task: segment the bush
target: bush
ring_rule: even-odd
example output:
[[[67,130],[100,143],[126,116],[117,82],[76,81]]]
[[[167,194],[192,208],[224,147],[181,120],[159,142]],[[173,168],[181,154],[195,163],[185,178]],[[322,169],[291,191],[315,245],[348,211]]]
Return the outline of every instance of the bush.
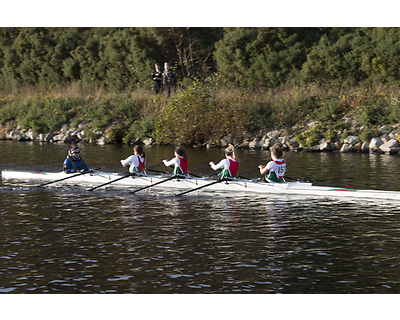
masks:
[[[366,128],[362,133],[358,135],[357,140],[360,142],[370,142],[370,140],[374,137],[378,136],[378,131],[375,129],[370,129]]]
[[[184,91],[180,91],[176,96],[164,109],[160,114],[155,135],[157,140],[161,143],[171,143],[178,142],[186,144],[198,144],[221,137],[231,132],[235,138],[239,138],[244,130],[248,129],[249,120],[251,117],[251,110],[249,107],[249,98],[247,94],[235,94],[231,97],[219,100],[214,98],[212,95],[211,89],[197,81],[194,81],[191,86]]]
[[[145,117],[141,119],[133,122],[131,126],[130,126],[122,140],[123,142],[124,143],[129,144],[133,139],[138,138],[142,140],[146,139],[147,138],[152,138],[157,125],[157,117],[152,115]]]

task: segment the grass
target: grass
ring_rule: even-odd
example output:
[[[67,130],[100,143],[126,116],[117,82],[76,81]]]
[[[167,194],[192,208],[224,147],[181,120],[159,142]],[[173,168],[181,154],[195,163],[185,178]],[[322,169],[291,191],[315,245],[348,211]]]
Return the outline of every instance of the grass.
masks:
[[[59,130],[64,123],[76,128],[82,123],[88,123],[89,137],[96,137],[101,133],[107,133],[111,143],[127,143],[136,138],[168,136],[175,137],[185,135],[181,143],[200,143],[204,140],[218,140],[225,134],[229,132],[239,135],[243,131],[249,131],[255,134],[278,128],[288,128],[297,124],[303,125],[314,120],[320,123],[322,130],[296,132],[298,139],[310,146],[322,137],[333,141],[344,116],[354,117],[360,127],[365,126],[370,131],[362,136],[363,141],[369,136],[376,126],[393,124],[400,122],[400,89],[395,86],[377,84],[371,87],[350,87],[345,89],[333,86],[325,87],[314,84],[298,86],[294,83],[275,88],[261,88],[256,91],[249,91],[238,88],[229,88],[223,85],[205,84],[197,87],[202,93],[191,90],[195,85],[188,84],[184,91],[173,92],[169,98],[162,95],[154,95],[148,88],[138,87],[135,91],[113,92],[108,90],[103,86],[95,86],[74,82],[67,86],[53,85],[45,90],[27,86],[9,93],[0,92],[0,124],[9,128],[18,126],[23,130],[31,129],[37,133]],[[194,123],[200,118],[201,127],[193,127]],[[182,111],[185,107],[185,116],[182,122]],[[204,91],[208,92],[204,101]],[[175,110],[174,116],[169,110]]]

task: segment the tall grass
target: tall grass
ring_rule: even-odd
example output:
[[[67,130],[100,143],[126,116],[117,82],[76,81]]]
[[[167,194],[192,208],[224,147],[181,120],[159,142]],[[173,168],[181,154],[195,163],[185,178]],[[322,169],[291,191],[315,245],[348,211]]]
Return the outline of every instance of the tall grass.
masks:
[[[27,86],[11,92],[0,92],[0,124],[9,128],[18,126],[23,130],[31,129],[37,133],[57,131],[65,124],[77,129],[83,122],[89,132],[88,137],[97,137],[107,132],[110,142],[127,143],[138,138],[142,139],[152,137],[163,143],[174,143],[178,141],[185,144],[196,144],[212,140],[216,142],[225,134],[231,133],[239,140],[244,131],[259,133],[279,127],[288,127],[313,121],[319,121],[326,128],[340,122],[345,115],[356,118],[360,126],[372,127],[379,125],[392,124],[400,122],[400,89],[395,86],[377,84],[372,87],[350,87],[345,89],[333,86],[326,87],[315,84],[299,86],[293,83],[274,88],[261,88],[252,91],[211,83],[202,84],[198,82],[188,83],[186,87],[172,92],[169,98],[159,95],[139,86],[133,91],[116,92],[108,90],[103,86],[90,85],[79,82],[74,82],[67,86],[55,85],[45,90]],[[333,138],[330,133],[324,135],[328,138]],[[308,140],[313,141],[323,134],[320,135]]]

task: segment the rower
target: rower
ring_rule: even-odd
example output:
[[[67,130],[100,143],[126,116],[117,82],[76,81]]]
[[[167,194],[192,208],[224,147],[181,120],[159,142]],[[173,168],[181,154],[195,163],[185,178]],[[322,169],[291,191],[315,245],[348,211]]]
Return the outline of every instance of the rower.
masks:
[[[81,173],[85,172],[90,171],[82,157],[80,156],[80,152],[79,147],[75,146],[69,150],[68,153],[67,157],[64,162],[63,165],[63,169],[65,173],[72,173],[81,172]]]
[[[283,179],[286,169],[286,165],[285,160],[281,159],[283,155],[282,149],[279,144],[275,144],[270,148],[272,161],[268,162],[267,166],[263,165],[259,165],[260,173],[265,176],[265,180],[271,183],[278,183],[285,182],[284,177]]]
[[[143,149],[141,145],[135,145],[133,148],[133,152],[134,154],[125,159],[120,161],[123,167],[131,166],[129,168],[129,173],[135,175],[139,175],[139,173],[145,170],[146,162],[146,155],[143,151]]]
[[[219,175],[219,179],[229,178],[235,176],[237,173],[239,165],[239,162],[237,158],[235,149],[233,145],[230,145],[229,147],[225,149],[225,156],[226,158],[222,160],[216,165],[213,161],[209,162],[209,164],[213,170],[223,169],[222,170],[222,171]]]
[[[163,161],[164,165],[166,166],[170,166],[174,165],[174,170],[172,176],[178,176],[183,178],[187,173],[188,169],[188,160],[186,152],[182,147],[177,147],[174,152],[175,158],[171,159],[170,161],[164,160]]]

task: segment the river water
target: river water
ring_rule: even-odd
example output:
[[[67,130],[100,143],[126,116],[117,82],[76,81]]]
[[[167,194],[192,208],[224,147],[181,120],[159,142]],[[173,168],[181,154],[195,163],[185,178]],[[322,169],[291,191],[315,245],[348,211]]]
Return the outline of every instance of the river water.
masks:
[[[89,192],[79,186],[38,189],[15,187],[18,183],[0,182],[0,237],[2,245],[0,256],[0,293],[124,293],[157,294],[165,293],[276,294],[323,293],[328,294],[357,293],[400,293],[400,204],[383,201],[329,199],[321,197],[278,196],[229,194],[225,196],[195,195],[179,198],[165,197],[154,191],[140,193],[133,195],[124,190]],[[327,153],[303,153],[285,152],[284,157],[287,162],[287,176],[291,178],[305,178],[315,180],[317,184],[354,188],[400,190],[400,164],[398,156]],[[10,169],[60,172],[69,145],[0,141],[0,170]],[[86,163],[92,168],[114,163],[131,155],[131,146],[108,145],[103,146],[85,144],[79,146]],[[197,168],[211,161],[217,162],[224,156],[221,149],[187,149],[191,168]],[[239,150],[240,163],[239,173],[270,161],[269,151]],[[173,148],[164,146],[145,147],[149,166],[173,157]],[[122,168],[118,165],[110,167],[110,171],[121,172]],[[258,176],[255,171],[248,174],[249,179]],[[205,169],[198,174],[209,174],[211,170]]]

